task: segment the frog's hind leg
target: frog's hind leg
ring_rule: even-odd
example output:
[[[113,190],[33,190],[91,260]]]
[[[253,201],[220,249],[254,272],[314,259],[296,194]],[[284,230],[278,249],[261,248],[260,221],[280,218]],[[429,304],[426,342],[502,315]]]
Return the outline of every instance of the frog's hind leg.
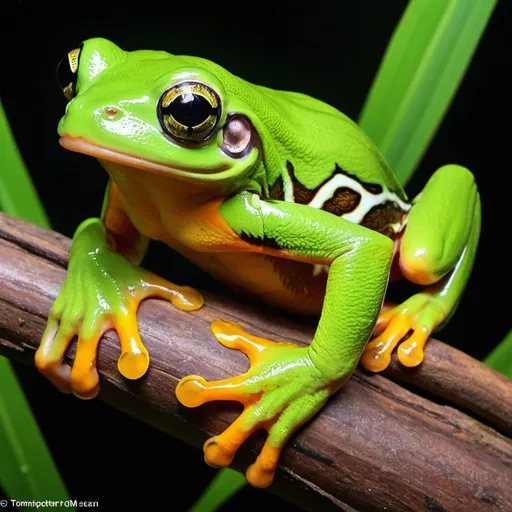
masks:
[[[381,333],[368,344],[361,360],[362,365],[368,370],[376,372],[384,370],[390,363],[392,350],[402,341],[398,349],[398,357],[401,363],[410,367],[419,365],[423,360],[423,348],[431,333],[442,328],[454,313],[467,283],[474,261],[480,235],[481,213],[480,197],[472,173],[462,166],[448,165],[437,170],[433,175],[411,209],[400,247],[399,264],[403,276],[411,282],[426,286],[422,291],[412,296],[403,303],[381,313],[375,330]]]

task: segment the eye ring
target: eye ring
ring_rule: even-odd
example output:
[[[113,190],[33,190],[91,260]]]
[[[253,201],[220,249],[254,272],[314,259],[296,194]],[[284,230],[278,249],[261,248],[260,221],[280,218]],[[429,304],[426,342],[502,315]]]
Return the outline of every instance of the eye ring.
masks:
[[[69,101],[76,96],[76,81],[79,64],[81,49],[82,51],[82,45],[79,47],[67,53],[66,57],[65,57],[59,61],[56,72],[57,74],[57,79],[65,97]]]
[[[157,116],[163,131],[174,140],[181,143],[197,143],[204,142],[212,137],[220,123],[222,112],[222,105],[220,97],[214,89],[205,83],[197,81],[185,81],[176,84],[169,88],[161,95],[157,107]]]

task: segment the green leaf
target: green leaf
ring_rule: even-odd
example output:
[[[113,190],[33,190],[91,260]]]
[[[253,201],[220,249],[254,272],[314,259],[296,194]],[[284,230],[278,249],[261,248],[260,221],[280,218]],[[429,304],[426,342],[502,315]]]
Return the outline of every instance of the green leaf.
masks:
[[[43,439],[22,389],[10,364],[7,359],[0,357],[0,484],[9,498],[19,501],[44,500],[60,501],[65,502],[69,497]],[[59,510],[73,510],[62,505],[55,509]],[[21,507],[22,510],[33,510],[33,507]]]
[[[411,0],[393,34],[360,115],[359,124],[381,150],[401,184],[405,186],[428,147],[456,92],[498,0]]]
[[[8,498],[20,501],[42,501],[49,500],[63,503],[69,500],[69,496],[41,433],[13,369],[8,359],[0,356],[0,485]],[[2,156],[0,178],[0,209],[11,215],[21,218],[44,227],[50,227],[45,213],[17,147],[1,102],[0,104],[0,147]],[[60,505],[52,509],[71,511],[75,509],[69,506]],[[21,510],[33,510],[33,507],[20,507]]]
[[[247,484],[247,480],[243,474],[229,468],[224,468],[219,471],[210,483],[205,491],[193,506],[188,512],[213,512],[217,510],[243,487]]]
[[[16,144],[2,104],[0,101],[0,152],[2,156],[0,166],[0,209],[11,215],[44,227],[49,228],[50,224]]]
[[[499,372],[512,379],[512,328],[505,337],[490,353],[484,360],[484,363]]]

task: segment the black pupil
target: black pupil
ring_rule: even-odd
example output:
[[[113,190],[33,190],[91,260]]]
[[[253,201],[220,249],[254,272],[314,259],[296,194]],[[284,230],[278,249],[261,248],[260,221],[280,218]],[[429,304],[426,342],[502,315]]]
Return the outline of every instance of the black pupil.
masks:
[[[176,121],[189,128],[196,126],[202,123],[214,113],[214,109],[204,97],[191,93],[184,93],[174,99],[168,107],[164,109],[166,114],[170,114]]]
[[[76,75],[72,72],[70,67],[68,58],[66,57],[59,62],[57,69],[57,76],[60,87],[63,89],[76,80]]]

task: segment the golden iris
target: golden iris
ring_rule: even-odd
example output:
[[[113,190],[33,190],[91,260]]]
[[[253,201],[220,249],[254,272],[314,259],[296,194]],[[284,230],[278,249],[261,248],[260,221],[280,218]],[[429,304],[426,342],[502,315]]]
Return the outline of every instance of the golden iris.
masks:
[[[220,120],[222,108],[219,96],[214,89],[204,83],[187,81],[175,85],[164,92],[158,103],[158,117],[163,130],[171,137],[182,142],[201,142],[212,136]]]

